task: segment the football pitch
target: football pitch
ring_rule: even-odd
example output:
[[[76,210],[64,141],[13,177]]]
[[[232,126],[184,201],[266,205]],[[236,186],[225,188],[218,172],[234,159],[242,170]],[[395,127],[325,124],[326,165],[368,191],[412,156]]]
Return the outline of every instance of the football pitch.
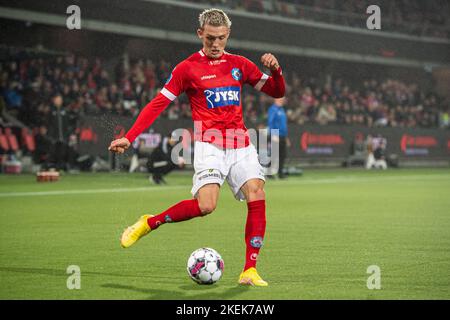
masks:
[[[263,288],[238,286],[237,279],[244,262],[244,229],[247,209],[246,204],[234,200],[227,184],[222,188],[217,209],[211,215],[176,224],[166,224],[142,239],[133,247],[124,250],[120,247],[119,238],[124,228],[144,213],[158,213],[179,201],[190,197],[191,173],[175,173],[167,177],[168,184],[164,186],[151,185],[144,174],[107,173],[63,175],[57,183],[37,183],[32,175],[10,176],[0,175],[0,299],[223,299],[450,299],[450,169],[399,169],[386,171],[340,170],[306,170],[302,177],[291,177],[285,181],[269,180],[266,185],[267,205],[267,228],[264,246],[259,257],[258,270],[270,286]],[[186,263],[191,251],[204,246],[215,248],[222,256],[225,263],[224,275],[218,283],[209,286],[196,284],[187,276]],[[80,271],[80,289],[68,289],[73,274],[67,272],[69,266],[78,266]],[[367,285],[379,281],[381,289],[369,289]]]

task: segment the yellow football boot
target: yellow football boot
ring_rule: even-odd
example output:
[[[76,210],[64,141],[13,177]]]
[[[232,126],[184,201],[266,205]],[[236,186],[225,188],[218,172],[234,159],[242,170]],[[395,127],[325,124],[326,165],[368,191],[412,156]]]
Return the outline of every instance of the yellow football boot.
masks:
[[[151,229],[147,222],[148,217],[149,218],[154,216],[152,215],[142,215],[136,223],[131,226],[127,228],[126,228],[121,237],[121,245],[123,248],[127,248],[134,244],[134,243],[142,237],[147,234],[151,231]]]
[[[239,280],[239,284],[245,285],[260,286],[268,286],[268,283],[262,279],[259,275],[257,271],[254,267],[251,267],[240,274]]]

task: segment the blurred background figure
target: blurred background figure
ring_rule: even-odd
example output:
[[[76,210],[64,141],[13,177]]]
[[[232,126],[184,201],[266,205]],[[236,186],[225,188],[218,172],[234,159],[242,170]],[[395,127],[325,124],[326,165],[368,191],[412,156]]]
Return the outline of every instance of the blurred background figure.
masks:
[[[369,134],[366,140],[367,156],[366,165],[366,169],[378,168],[387,169],[386,154],[386,147],[387,143],[386,138],[378,134],[377,136],[373,137]]]
[[[365,165],[366,169],[370,169],[374,166],[375,162],[375,160],[373,152],[373,139],[371,134],[367,135],[365,143],[366,151],[366,160]]]
[[[386,151],[386,144],[385,139],[381,139],[374,151],[375,165],[374,163],[375,168],[384,170],[387,169],[386,154],[385,149]]]
[[[66,111],[63,105],[63,96],[59,93],[55,93],[52,98],[52,104],[51,104],[48,122],[49,123],[48,132],[49,136],[53,143],[52,163],[57,170],[67,170],[68,156],[67,147],[69,134],[68,129],[68,116]]]
[[[274,103],[270,107],[268,111],[268,131],[271,138],[271,143],[278,145],[279,154],[271,154],[272,164],[271,166],[272,172],[268,172],[269,176],[277,173],[279,178],[282,179],[286,177],[284,173],[284,166],[286,158],[287,152],[287,148],[290,147],[290,141],[288,137],[287,120],[286,112],[284,106],[286,102],[286,98],[284,97],[282,98],[274,99]],[[271,130],[279,130],[274,135]],[[277,148],[270,148],[273,150],[277,150]]]
[[[170,134],[162,140],[162,141],[153,151],[150,155],[148,159],[147,166],[148,171],[151,175],[150,179],[156,184],[166,183],[163,177],[172,171],[177,168],[183,168],[185,163],[183,158],[178,157],[176,164],[172,160],[171,155],[173,147],[177,144],[178,140],[176,140],[173,134]]]
[[[34,160],[35,164],[39,165],[41,170],[42,169],[46,170],[49,169],[49,163],[51,155],[52,149],[52,141],[48,138],[47,133],[48,131],[46,125],[41,125],[38,132],[35,136],[35,142],[36,148],[34,154]]]
[[[367,151],[364,139],[364,135],[362,133],[358,132],[359,133],[356,133],[355,137],[350,147],[350,155],[347,159],[345,166],[349,167],[353,165],[363,165],[365,164],[367,155],[366,154]]]

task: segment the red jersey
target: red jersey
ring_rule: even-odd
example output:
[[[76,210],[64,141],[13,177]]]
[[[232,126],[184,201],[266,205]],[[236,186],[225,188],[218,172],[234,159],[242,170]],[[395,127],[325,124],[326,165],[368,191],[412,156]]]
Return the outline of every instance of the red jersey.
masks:
[[[254,63],[244,57],[225,52],[220,58],[214,59],[208,57],[200,50],[176,66],[160,93],[154,100],[143,109],[135,124],[126,135],[130,142],[154,121],[167,105],[183,92],[187,94],[190,101],[195,128],[195,140],[213,143],[228,148],[236,148],[248,146],[249,138],[243,119],[242,100],[242,87],[246,83],[274,97],[280,97],[284,95],[285,87],[280,68],[272,72],[272,76],[262,73]]]

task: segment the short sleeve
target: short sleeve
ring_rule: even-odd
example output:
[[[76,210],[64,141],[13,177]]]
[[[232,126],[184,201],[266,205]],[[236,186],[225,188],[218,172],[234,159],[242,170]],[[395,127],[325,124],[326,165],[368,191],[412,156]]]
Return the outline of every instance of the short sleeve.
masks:
[[[260,71],[256,64],[244,57],[242,57],[243,63],[243,67],[244,83],[248,83],[256,89],[260,91],[265,82],[269,77],[268,75]]]
[[[185,91],[185,82],[186,84],[185,75],[185,68],[183,64],[178,64],[173,70],[166,82],[161,92],[165,96],[172,101],[178,96]]]

